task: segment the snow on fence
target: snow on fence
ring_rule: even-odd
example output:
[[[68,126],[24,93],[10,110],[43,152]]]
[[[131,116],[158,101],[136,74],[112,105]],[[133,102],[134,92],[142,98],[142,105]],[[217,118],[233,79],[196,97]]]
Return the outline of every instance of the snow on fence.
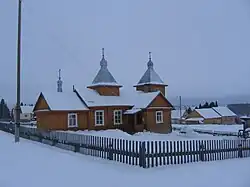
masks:
[[[223,160],[225,159],[250,157],[250,140],[198,140],[176,141],[139,141],[102,137],[68,133],[66,132],[50,131],[44,131],[34,128],[29,128],[20,126],[20,136],[29,139],[61,148],[88,155],[95,156],[110,160],[121,162],[127,164],[139,166],[145,168],[155,167],[165,165],[182,164],[194,162],[205,161]],[[0,124],[0,130],[14,134],[14,125],[10,124]]]
[[[194,130],[192,131],[202,134],[208,134],[216,136],[239,136],[238,132],[234,132],[218,131],[212,130],[198,129],[190,127]],[[172,127],[173,130],[177,130],[178,131],[182,130],[183,127]]]

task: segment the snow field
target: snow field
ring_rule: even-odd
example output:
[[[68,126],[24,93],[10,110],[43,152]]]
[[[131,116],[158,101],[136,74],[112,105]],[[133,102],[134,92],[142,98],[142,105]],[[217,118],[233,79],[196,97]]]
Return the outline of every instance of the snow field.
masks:
[[[91,157],[67,151],[53,147],[23,139],[18,143],[14,143],[14,139],[13,135],[0,132],[0,147],[4,150],[1,152],[0,163],[1,167],[0,174],[0,186],[7,187],[52,187],[56,186],[65,187],[73,186],[110,187],[118,187],[137,186],[150,187],[154,186],[161,187],[169,186],[174,187],[212,187],[246,187],[250,186],[250,181],[248,172],[249,170],[250,158],[229,160],[214,162],[201,162],[185,165],[180,165],[157,168],[143,169],[100,159],[95,157]]]

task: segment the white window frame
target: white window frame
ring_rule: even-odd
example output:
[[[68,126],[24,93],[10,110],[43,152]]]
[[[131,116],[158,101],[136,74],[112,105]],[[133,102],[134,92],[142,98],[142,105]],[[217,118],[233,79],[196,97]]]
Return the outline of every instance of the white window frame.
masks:
[[[123,120],[122,117],[123,119],[123,114],[122,110],[115,110],[114,109],[113,114],[114,125],[121,125]],[[119,116],[119,115],[116,114],[120,114],[120,118],[120,122],[116,122],[116,116]]]
[[[164,122],[163,117],[164,119],[163,112],[164,111],[156,111],[155,114],[156,124],[159,124]],[[157,120],[159,119],[157,118],[159,114],[161,116],[161,120]]]
[[[95,126],[104,126],[105,117],[104,114],[104,110],[96,110],[95,113]],[[98,121],[97,117],[97,113],[102,113],[101,117],[102,115],[102,123],[97,123]],[[100,120],[100,119],[99,118],[99,120]]]
[[[78,127],[78,118],[77,113],[68,113],[68,128],[71,128]],[[73,125],[71,125],[71,120],[74,120],[75,119],[75,124]],[[73,117],[71,116],[75,116],[75,118],[71,118]]]

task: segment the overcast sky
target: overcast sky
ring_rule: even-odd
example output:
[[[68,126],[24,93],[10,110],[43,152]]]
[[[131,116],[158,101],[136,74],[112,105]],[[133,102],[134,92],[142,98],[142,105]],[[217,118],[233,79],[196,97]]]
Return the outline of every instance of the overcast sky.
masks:
[[[109,69],[117,81],[125,87],[133,89],[133,85],[137,83],[145,71],[148,58],[148,52],[151,51],[155,70],[168,85],[167,92],[168,96],[176,96],[201,97],[246,94],[250,94],[250,5],[249,0],[104,0],[23,0],[22,59],[22,102],[32,102],[40,91],[47,90],[56,90],[57,73],[59,68],[62,68],[63,84],[63,90],[71,90],[73,84],[78,88],[85,87],[91,83],[99,68],[99,62],[101,58],[101,48],[104,46]],[[4,97],[9,102],[15,102],[16,96],[16,68],[17,0],[0,0],[0,90],[0,97]]]

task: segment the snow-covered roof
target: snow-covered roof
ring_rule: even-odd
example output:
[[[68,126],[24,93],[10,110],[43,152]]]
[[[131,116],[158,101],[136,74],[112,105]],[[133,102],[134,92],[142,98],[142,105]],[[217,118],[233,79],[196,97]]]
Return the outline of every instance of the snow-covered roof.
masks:
[[[75,92],[71,91],[73,92],[42,92],[43,95],[51,110],[62,111],[75,111],[84,110],[88,110],[87,106],[81,101],[78,97]]]
[[[182,111],[181,109],[181,116],[180,115],[180,110],[179,109],[177,110],[172,110],[171,113],[171,118],[174,119],[179,119],[181,117],[183,117],[183,116],[185,112],[184,108]]]
[[[155,71],[153,67],[153,63],[151,59],[151,55],[149,58],[149,62],[147,64],[148,67],[146,71],[139,81],[136,86],[144,85],[146,84],[163,85],[167,85],[165,84],[164,83],[160,77]]]
[[[154,98],[158,95],[159,95],[160,91],[145,93],[140,91],[132,90],[127,90],[123,88],[120,89],[120,96],[106,96],[100,95],[94,90],[86,88],[86,89],[79,90],[78,92],[82,98],[86,103],[89,107],[104,106],[133,106],[133,108],[146,108]]]
[[[246,120],[250,119],[250,116],[241,116],[240,119],[248,119]]]
[[[127,110],[123,113],[126,114],[134,114],[142,110],[140,109],[136,109],[132,108],[134,109]]]
[[[205,119],[203,118],[189,118],[184,121],[203,121]]]
[[[21,108],[21,112],[24,113],[33,113],[33,110],[34,106],[20,106]]]
[[[221,106],[218,107],[213,107],[214,110],[222,116],[225,117],[234,116],[238,116],[227,107]]]
[[[204,108],[200,109],[195,109],[195,111],[197,111],[203,118],[207,119],[216,118],[220,118],[221,116],[211,108]]]
[[[98,72],[91,85],[90,86],[106,85],[109,86],[107,85],[116,86],[120,86],[122,85],[118,85],[118,84],[113,76],[108,69],[107,65],[107,61],[104,57],[104,49],[102,49],[103,51],[102,58],[100,62],[100,66],[101,66],[99,71]]]

